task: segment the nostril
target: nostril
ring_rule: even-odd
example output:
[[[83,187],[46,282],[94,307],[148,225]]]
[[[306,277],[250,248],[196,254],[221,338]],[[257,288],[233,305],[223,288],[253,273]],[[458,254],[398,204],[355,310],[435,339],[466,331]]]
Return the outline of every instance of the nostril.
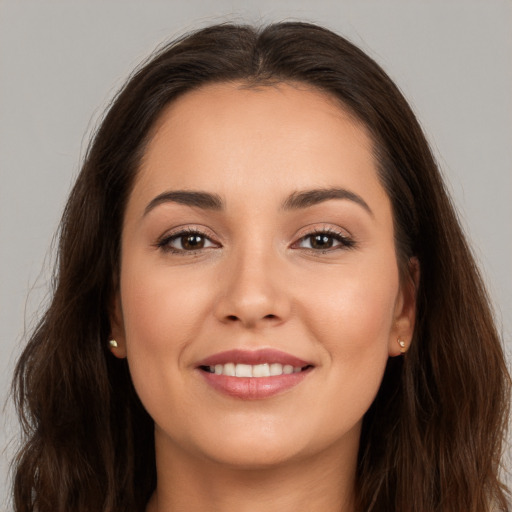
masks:
[[[240,319],[241,318],[235,315],[227,315],[225,319],[231,322],[239,321]],[[276,315],[272,314],[268,314],[264,316],[263,319],[267,319],[272,320],[279,318]]]

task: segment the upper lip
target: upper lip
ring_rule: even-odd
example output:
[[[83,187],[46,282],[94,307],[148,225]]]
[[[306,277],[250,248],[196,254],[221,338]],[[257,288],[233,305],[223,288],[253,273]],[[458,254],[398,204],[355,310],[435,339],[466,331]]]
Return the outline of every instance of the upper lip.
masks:
[[[224,364],[229,363],[255,365],[266,363],[279,363],[283,365],[290,365],[296,367],[312,366],[312,363],[299,358],[290,354],[275,349],[267,348],[265,349],[252,350],[234,349],[221,352],[211,355],[197,363],[197,367],[206,366],[214,366],[217,364]]]

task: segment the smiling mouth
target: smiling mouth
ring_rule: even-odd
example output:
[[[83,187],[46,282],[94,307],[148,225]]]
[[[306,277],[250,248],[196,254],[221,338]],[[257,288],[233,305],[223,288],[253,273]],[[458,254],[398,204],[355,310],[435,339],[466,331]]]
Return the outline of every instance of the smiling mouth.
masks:
[[[283,393],[296,387],[313,372],[315,365],[310,361],[304,360],[285,352],[270,348],[264,348],[257,350],[246,350],[234,349],[212,355],[198,362],[196,369],[208,385],[216,391],[233,398],[245,400],[253,400],[266,399]]]
[[[259,378],[279,376],[284,375],[288,375],[305,371],[312,367],[312,365],[298,366],[293,366],[288,364],[274,363],[265,363],[253,365],[239,363],[229,362],[224,364],[206,365],[198,366],[203,371],[212,374],[232,377],[251,378]]]

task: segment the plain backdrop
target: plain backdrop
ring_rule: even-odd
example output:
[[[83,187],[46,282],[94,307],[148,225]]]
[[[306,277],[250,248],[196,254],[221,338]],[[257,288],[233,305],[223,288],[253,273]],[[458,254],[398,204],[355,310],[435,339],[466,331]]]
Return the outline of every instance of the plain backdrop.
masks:
[[[350,38],[379,62],[395,80],[416,111],[437,156],[493,298],[509,357],[512,345],[512,1],[489,0],[359,0],[242,0],[131,1],[127,0],[0,1],[0,385],[2,406],[7,397],[13,366],[48,291],[52,258],[50,243],[89,137],[106,105],[133,68],[161,42],[190,30],[218,21],[262,23],[278,20],[306,20],[320,23]],[[2,412],[0,444],[0,510],[8,510],[8,463],[18,427],[10,404]]]

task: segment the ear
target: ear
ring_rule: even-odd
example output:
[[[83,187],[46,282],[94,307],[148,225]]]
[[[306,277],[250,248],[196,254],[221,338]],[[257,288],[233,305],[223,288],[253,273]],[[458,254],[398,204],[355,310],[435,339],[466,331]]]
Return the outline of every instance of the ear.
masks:
[[[121,359],[127,357],[126,344],[126,340],[120,293],[121,292],[117,291],[113,300],[109,316],[110,317],[111,337],[109,341],[109,349],[114,356]],[[118,346],[110,346],[110,340],[115,340]]]
[[[408,263],[408,270],[401,284],[400,289],[395,306],[393,324],[390,334],[388,354],[392,357],[400,355],[404,353],[409,349],[413,335],[416,316],[417,293],[420,277],[420,266],[417,257],[412,257]]]

